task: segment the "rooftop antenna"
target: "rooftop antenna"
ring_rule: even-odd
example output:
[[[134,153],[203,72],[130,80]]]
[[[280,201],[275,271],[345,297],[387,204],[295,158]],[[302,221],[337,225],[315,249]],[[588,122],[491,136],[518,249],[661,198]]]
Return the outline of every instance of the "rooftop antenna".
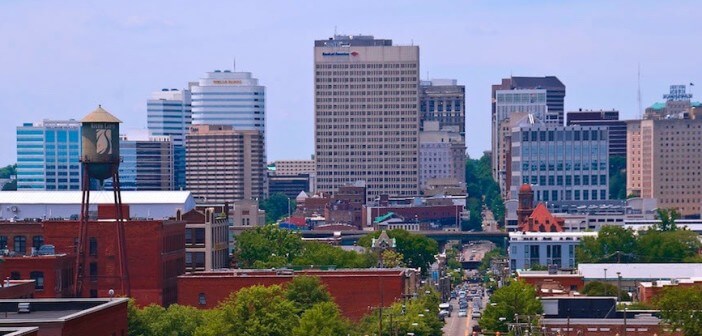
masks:
[[[640,77],[640,64],[639,62],[637,69],[637,93],[638,111],[638,115],[639,119],[643,119],[642,102],[641,94]]]
[[[335,24],[334,29],[334,37],[338,36],[337,35],[337,27]]]
[[[232,72],[236,72],[236,60],[234,56],[233,61],[233,65]]]

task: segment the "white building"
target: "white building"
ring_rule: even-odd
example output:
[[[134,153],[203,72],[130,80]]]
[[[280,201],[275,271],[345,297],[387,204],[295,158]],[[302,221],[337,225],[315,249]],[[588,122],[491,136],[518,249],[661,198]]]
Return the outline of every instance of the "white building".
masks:
[[[256,130],[265,135],[265,87],[259,84],[258,79],[252,77],[251,72],[236,72],[215,70],[214,72],[209,72],[196,83],[192,83],[190,87],[192,94],[192,124],[225,125],[231,126],[236,130]]]
[[[510,269],[514,271],[519,270],[529,269],[537,265],[541,266],[556,265],[561,269],[575,268],[575,249],[584,237],[597,237],[597,232],[509,232],[509,247]]]
[[[0,219],[21,220],[25,219],[70,218],[79,218],[82,196],[82,191],[0,191]],[[146,218],[161,219],[175,217],[178,210],[185,212],[189,211],[195,207],[195,202],[189,191],[122,191],[122,203],[128,205],[131,218]],[[114,193],[110,191],[90,191],[90,212],[96,212],[98,204],[114,204]]]

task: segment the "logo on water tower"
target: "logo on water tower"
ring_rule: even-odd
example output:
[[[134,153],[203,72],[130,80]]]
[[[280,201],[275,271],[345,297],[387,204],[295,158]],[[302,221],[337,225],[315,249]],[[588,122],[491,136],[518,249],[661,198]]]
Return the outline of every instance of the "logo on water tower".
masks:
[[[112,155],[112,129],[97,129],[96,132],[96,148],[97,154],[102,155]]]

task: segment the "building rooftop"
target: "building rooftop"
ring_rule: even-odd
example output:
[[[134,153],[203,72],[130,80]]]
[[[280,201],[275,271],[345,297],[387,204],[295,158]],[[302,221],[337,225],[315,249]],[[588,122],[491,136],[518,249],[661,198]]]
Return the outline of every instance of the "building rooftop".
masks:
[[[0,326],[26,323],[30,324],[35,323],[65,322],[74,319],[118,305],[127,303],[128,298],[98,299],[80,299],[76,298],[66,299],[60,299],[20,299],[0,300],[0,315],[4,317],[0,321]],[[17,314],[18,303],[29,303],[32,311],[29,313]]]
[[[551,89],[555,88],[560,89],[565,89],[564,85],[556,76],[534,77],[516,77],[511,77],[512,81],[512,86],[522,88],[532,88]]]
[[[97,122],[118,123],[122,123],[122,121],[118,119],[114,116],[108,112],[99,105],[97,109],[85,116],[81,121],[81,123],[90,122]]]
[[[81,204],[82,198],[82,191],[0,191],[0,204],[6,205],[9,204]],[[193,200],[190,191],[122,191],[122,200],[123,204],[159,204],[188,203]],[[114,204],[114,193],[111,191],[90,191],[90,204]]]
[[[604,269],[607,269],[607,277],[612,280],[616,279],[618,271],[624,280],[661,280],[682,279],[702,277],[702,263],[630,263],[608,264],[590,264],[582,263],[577,266],[579,270],[583,275],[585,280],[604,279]]]
[[[30,335],[34,335],[38,332],[38,328],[36,327],[0,327],[0,335],[5,336],[17,336]]]

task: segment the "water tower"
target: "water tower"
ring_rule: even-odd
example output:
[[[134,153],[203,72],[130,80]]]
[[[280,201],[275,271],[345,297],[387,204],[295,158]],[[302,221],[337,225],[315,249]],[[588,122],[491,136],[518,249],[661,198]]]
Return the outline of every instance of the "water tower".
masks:
[[[115,210],[115,216],[114,220],[117,234],[118,262],[122,295],[130,296],[129,279],[127,269],[126,246],[120,184],[118,171],[120,162],[119,147],[119,125],[121,121],[99,106],[98,108],[82,119],[81,133],[82,143],[81,164],[83,173],[82,186],[82,197],[78,241],[78,255],[76,259],[75,278],[74,284],[76,297],[82,297],[86,261],[88,256],[88,230],[90,202],[90,181],[93,179],[97,180],[102,188],[105,179],[112,178]]]

